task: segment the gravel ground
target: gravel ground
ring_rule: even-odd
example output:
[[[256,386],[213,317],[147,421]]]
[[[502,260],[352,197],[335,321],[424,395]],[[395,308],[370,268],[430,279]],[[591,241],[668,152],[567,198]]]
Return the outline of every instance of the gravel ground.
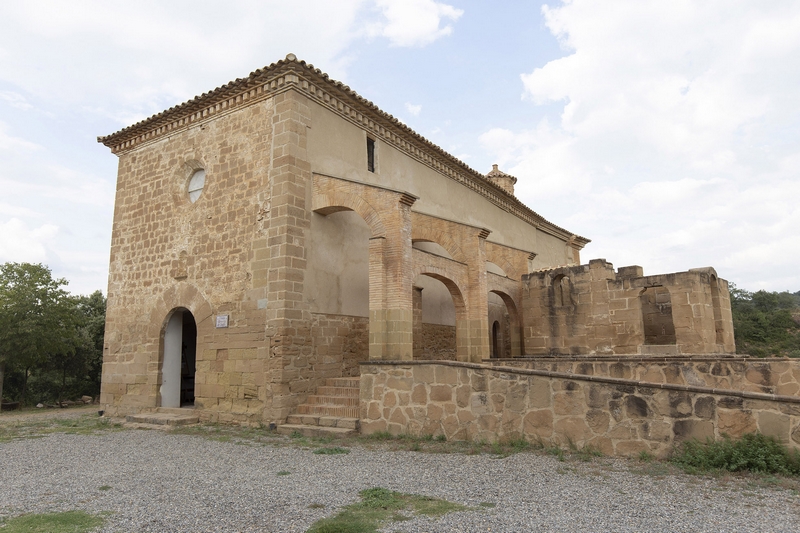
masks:
[[[0,518],[30,512],[48,512],[81,509],[94,513],[109,512],[103,532],[303,532],[317,519],[335,514],[340,507],[357,501],[359,490],[376,486],[446,499],[477,508],[435,519],[419,518],[387,525],[385,532],[609,532],[800,532],[800,497],[795,491],[759,488],[744,481],[682,475],[656,476],[632,473],[628,461],[600,459],[590,463],[560,462],[554,457],[523,453],[501,458],[490,455],[432,454],[405,451],[393,452],[353,447],[348,455],[319,455],[295,446],[244,445],[158,431],[124,430],[87,435],[55,433],[42,438],[16,440],[0,444]],[[495,504],[494,508],[478,508],[483,501]],[[308,508],[317,503],[324,508]]]

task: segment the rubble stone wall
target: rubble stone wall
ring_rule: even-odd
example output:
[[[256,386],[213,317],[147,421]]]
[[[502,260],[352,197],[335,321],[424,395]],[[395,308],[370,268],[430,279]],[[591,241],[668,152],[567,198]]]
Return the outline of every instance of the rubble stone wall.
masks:
[[[537,271],[523,276],[524,291],[522,300],[525,353],[529,355],[631,355],[658,354],[662,355],[735,353],[732,319],[728,286],[725,280],[719,279],[712,267],[662,275],[644,276],[641,266],[622,267],[617,271],[603,259],[595,259],[586,264]]]
[[[571,442],[578,447],[593,446],[606,455],[634,455],[644,451],[663,458],[675,444],[689,438],[720,438],[724,433],[735,437],[755,431],[774,436],[794,448],[800,448],[800,397],[731,391],[671,384],[652,384],[630,379],[578,375],[458,362],[427,363],[423,362],[369,362],[361,365],[361,430],[364,435],[386,430],[394,434],[445,435],[448,439],[493,441],[520,437],[565,445]]]

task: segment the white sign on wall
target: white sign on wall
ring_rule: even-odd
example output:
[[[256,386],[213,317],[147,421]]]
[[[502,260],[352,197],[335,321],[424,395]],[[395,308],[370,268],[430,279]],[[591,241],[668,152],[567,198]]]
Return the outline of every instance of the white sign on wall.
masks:
[[[227,328],[228,326],[229,315],[217,315],[216,318],[216,328]]]

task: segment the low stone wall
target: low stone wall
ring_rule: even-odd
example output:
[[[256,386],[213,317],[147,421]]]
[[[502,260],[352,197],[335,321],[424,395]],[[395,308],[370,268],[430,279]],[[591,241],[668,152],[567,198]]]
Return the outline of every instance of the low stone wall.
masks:
[[[483,439],[491,441],[524,437],[529,440],[539,439],[560,444],[571,442],[580,447],[591,445],[608,455],[634,455],[644,450],[658,456],[666,456],[676,443],[688,438],[720,438],[723,433],[736,437],[754,430],[773,436],[796,448],[800,448],[800,397],[729,391],[684,385],[646,383],[634,380],[457,362],[370,362],[361,365],[361,430],[364,435],[386,430],[394,434],[445,435],[448,439],[463,440]]]
[[[498,360],[485,360],[497,365],[586,375],[607,376],[653,383],[664,383],[793,396],[800,396],[800,360],[781,358],[765,358],[710,356],[661,357],[624,357],[550,357]]]

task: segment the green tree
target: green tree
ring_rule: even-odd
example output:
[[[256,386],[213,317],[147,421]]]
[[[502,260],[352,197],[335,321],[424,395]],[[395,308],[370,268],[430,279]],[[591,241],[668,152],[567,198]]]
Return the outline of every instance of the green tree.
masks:
[[[758,291],[753,293],[738,288],[731,284],[731,303],[737,352],[763,357],[770,356],[800,356],[800,324],[795,320],[800,315],[800,293]]]
[[[54,279],[49,268],[41,264],[21,263],[6,263],[0,266],[0,398],[2,390],[6,367],[21,369],[24,374],[21,399],[24,403],[28,379],[31,370],[42,364],[53,354],[73,354],[78,343],[78,315],[75,311],[76,301],[62,287],[68,284],[64,278]]]

